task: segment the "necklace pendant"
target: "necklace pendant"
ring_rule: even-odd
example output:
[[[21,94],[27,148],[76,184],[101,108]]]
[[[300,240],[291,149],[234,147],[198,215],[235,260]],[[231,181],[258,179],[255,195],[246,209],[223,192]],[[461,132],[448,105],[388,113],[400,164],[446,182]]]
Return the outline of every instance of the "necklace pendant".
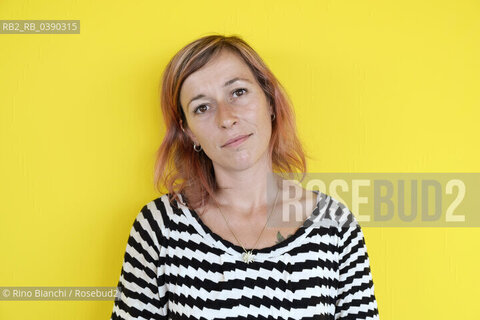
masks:
[[[242,257],[245,263],[246,261],[247,265],[248,263],[253,262],[254,258],[254,256],[252,252],[253,251],[247,251],[242,254]]]

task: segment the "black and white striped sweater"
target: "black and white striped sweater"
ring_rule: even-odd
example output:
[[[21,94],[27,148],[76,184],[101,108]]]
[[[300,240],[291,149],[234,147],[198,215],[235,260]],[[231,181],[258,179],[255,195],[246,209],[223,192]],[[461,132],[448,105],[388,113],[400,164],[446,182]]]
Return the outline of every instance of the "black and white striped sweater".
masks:
[[[176,207],[171,205],[166,194],[146,204],[136,218],[130,233],[118,284],[122,296],[114,304],[111,319],[347,319],[379,319],[370,265],[363,234],[354,216],[345,205],[324,193],[318,192],[316,208],[300,228],[291,236],[273,246],[254,250],[255,260],[247,264],[241,258],[243,248],[229,242],[210,230],[200,219],[195,211],[175,200]]]

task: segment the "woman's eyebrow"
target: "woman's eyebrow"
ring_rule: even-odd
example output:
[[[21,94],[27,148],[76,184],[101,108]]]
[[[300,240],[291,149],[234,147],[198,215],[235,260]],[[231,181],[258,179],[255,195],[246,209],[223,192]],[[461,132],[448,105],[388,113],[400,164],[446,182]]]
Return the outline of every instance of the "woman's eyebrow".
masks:
[[[244,78],[236,77],[232,79],[227,81],[226,83],[225,81],[224,87],[226,87],[232,84],[237,81],[242,80],[248,82],[252,82],[249,80]]]
[[[251,81],[245,78],[236,77],[232,79],[225,82],[223,86],[224,87],[226,87],[232,84],[237,81],[241,81],[239,80],[245,81],[251,83]],[[195,100],[197,100],[205,97],[205,95],[203,94],[198,94],[189,101],[188,106]]]

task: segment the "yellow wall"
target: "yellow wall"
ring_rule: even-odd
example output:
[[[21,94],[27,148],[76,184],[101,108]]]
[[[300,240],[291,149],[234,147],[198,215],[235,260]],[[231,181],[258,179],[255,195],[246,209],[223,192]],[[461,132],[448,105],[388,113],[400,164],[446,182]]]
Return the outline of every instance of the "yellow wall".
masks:
[[[0,241],[1,245],[0,286],[116,286],[127,238],[133,220],[142,206],[158,196],[153,187],[154,154],[161,141],[164,130],[159,107],[157,90],[161,73],[169,58],[187,42],[213,32],[240,35],[257,50],[285,86],[295,105],[300,136],[313,158],[309,160],[309,172],[479,172],[480,154],[479,147],[480,65],[480,2],[474,0],[400,1],[214,1],[38,1],[2,0],[0,4],[0,19],[81,19],[81,33],[77,35],[0,35],[0,174]],[[364,228],[381,319],[477,319],[478,278],[480,228],[375,228]],[[73,301],[0,301],[0,319],[105,319],[110,316],[113,302]]]

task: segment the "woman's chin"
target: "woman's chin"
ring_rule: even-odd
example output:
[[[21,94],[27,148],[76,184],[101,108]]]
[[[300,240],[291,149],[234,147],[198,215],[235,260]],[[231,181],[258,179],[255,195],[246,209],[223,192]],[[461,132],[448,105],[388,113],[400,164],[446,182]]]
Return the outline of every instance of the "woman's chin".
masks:
[[[213,166],[218,165],[224,169],[224,170],[233,171],[241,171],[245,170],[249,168],[253,165],[253,162],[250,157],[232,157],[228,159],[226,159],[220,163],[215,163],[215,161]]]

